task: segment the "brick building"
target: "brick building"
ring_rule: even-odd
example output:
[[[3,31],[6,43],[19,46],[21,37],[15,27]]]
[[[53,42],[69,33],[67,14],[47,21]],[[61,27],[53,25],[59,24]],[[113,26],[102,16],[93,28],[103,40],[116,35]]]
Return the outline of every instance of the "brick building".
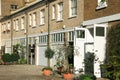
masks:
[[[106,39],[105,41],[106,36],[106,32],[108,27],[119,22],[120,18],[120,11],[119,7],[120,1],[118,0],[108,0],[110,1],[104,0],[106,1],[101,2],[101,0],[51,0],[47,3],[46,0],[26,0],[27,2],[28,3],[24,3],[24,6],[17,9],[18,10],[11,11],[11,14],[6,17],[3,17],[0,22],[1,22],[1,38],[2,44],[0,45],[5,47],[5,53],[11,53],[12,51],[12,46],[18,44],[22,44],[20,45],[26,46],[26,53],[25,55],[28,60],[33,64],[45,66],[47,65],[47,60],[44,56],[45,49],[46,49],[48,45],[50,45],[52,49],[56,50],[60,48],[60,47],[67,46],[71,45],[74,46],[74,53],[72,54],[76,54],[76,49],[78,54],[73,56],[74,60],[73,61],[74,66],[76,70],[81,69],[84,71],[84,63],[83,65],[85,54],[89,52],[94,52],[96,56],[96,59],[100,59],[99,60],[95,62],[94,70],[94,74],[98,77],[101,77],[100,64],[102,64],[105,58],[105,47]],[[55,59],[54,57],[51,61],[51,66],[52,66],[56,63]],[[30,49],[35,46],[35,51],[32,55]]]

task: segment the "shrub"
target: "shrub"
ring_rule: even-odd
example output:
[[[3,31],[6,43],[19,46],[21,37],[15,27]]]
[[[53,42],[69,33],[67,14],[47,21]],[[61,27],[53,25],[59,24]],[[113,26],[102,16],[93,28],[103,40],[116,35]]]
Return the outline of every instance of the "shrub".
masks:
[[[18,61],[18,59],[20,59],[19,55],[15,53],[13,54],[11,54],[10,58],[11,56],[11,62]]]
[[[5,54],[3,55],[2,56],[2,60],[5,62],[11,62],[11,55],[9,54]]]
[[[96,76],[93,75],[83,74],[79,76],[79,80],[96,80]]]
[[[24,59],[19,59],[18,62],[20,64],[26,64],[26,60]]]

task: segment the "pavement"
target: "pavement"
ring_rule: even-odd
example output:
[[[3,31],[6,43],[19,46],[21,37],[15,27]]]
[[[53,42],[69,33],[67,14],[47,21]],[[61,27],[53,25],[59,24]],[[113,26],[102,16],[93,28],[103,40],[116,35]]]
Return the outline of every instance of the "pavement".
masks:
[[[43,67],[42,66],[30,65],[0,65],[0,80],[64,80],[62,77],[62,76],[56,74],[54,75],[48,76],[44,76],[42,70]],[[101,79],[96,79],[99,80],[109,80],[107,79],[99,78]]]
[[[0,80],[63,80],[63,78],[62,77],[58,77],[57,75],[57,77],[53,75],[49,76],[44,76],[42,72],[42,68],[44,67],[33,65],[0,65]]]

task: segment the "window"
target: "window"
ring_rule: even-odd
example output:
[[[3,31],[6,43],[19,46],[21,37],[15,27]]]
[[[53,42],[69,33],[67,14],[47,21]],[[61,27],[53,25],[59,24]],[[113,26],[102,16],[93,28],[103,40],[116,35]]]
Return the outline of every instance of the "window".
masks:
[[[100,37],[105,36],[105,32],[104,27],[96,27],[96,36],[102,36]]]
[[[74,39],[74,33],[75,32],[71,31],[69,33],[69,41],[73,41]]]
[[[60,42],[64,42],[65,34],[63,33],[54,33],[56,34],[52,34],[52,42],[55,43]]]
[[[77,0],[70,0],[70,17],[77,15]]]
[[[40,12],[40,25],[46,24],[45,23],[45,9],[42,9]]]
[[[11,31],[9,30],[12,28],[9,26],[11,26],[9,21],[7,25],[7,30]]]
[[[101,9],[107,7],[107,0],[98,0],[98,4],[96,8],[97,9]]]
[[[33,27],[37,26],[36,25],[37,20],[37,16],[36,12],[34,13],[33,14]]]
[[[32,15],[30,13],[29,18],[29,24],[31,27],[32,23]]]
[[[76,33],[76,37],[79,38],[85,38],[85,31],[83,30],[77,30]]]
[[[16,21],[14,19],[13,24],[14,27],[13,28],[15,31],[16,27]]]
[[[21,29],[24,29],[25,25],[25,18],[23,16],[21,19]]]
[[[63,3],[62,2],[58,4],[58,20],[62,20],[63,18]]]
[[[16,28],[15,28],[17,32],[19,28],[19,20],[17,18],[16,23]]]
[[[42,35],[44,36],[39,36],[39,43],[45,43],[43,44],[47,43],[47,39],[48,41],[47,36],[48,35]]]
[[[55,19],[56,17],[56,8],[54,4],[52,7],[52,19]]]

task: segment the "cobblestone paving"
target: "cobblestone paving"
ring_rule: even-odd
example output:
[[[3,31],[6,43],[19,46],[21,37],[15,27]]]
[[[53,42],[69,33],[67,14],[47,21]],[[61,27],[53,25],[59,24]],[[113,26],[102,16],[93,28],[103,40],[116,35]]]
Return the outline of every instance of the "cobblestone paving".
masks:
[[[64,80],[61,78],[57,77],[57,78],[53,76],[47,77],[43,75],[41,69],[43,68],[41,66],[29,65],[0,65],[0,80]]]

